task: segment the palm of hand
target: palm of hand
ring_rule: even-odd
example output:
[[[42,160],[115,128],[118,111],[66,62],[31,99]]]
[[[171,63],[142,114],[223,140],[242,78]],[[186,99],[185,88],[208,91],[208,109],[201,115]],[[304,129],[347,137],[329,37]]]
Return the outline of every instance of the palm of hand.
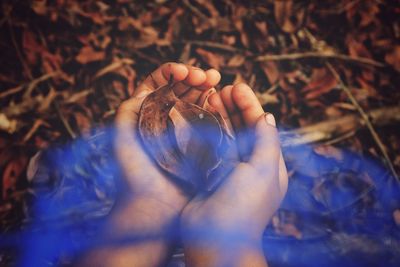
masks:
[[[121,104],[116,117],[116,134],[115,151],[125,178],[124,181],[128,189],[131,193],[145,197],[154,199],[163,204],[172,207],[175,212],[180,212],[183,207],[187,202],[189,198],[179,187],[174,181],[173,181],[154,164],[153,160],[146,154],[138,140],[136,129],[137,127],[138,115],[142,103],[146,95],[150,93],[160,86],[167,84],[170,76],[173,75],[175,81],[180,81],[179,85],[174,88],[176,95],[188,102],[195,103],[204,96],[207,90],[215,86],[220,81],[220,76],[218,72],[212,69],[205,72],[199,69],[175,63],[168,63],[155,70],[137,89],[133,97]]]
[[[210,104],[219,111],[228,122],[236,131],[236,147],[232,149],[230,156],[235,158],[240,162],[234,170],[219,188],[209,196],[198,195],[188,203],[183,212],[181,220],[185,232],[190,233],[186,236],[197,236],[196,232],[200,234],[205,230],[211,230],[219,234],[223,232],[236,235],[243,231],[245,238],[259,238],[268,222],[278,207],[286,192],[287,186],[287,171],[280,150],[277,132],[274,120],[266,117],[262,108],[252,90],[244,84],[239,84],[234,86],[226,86],[220,94],[215,94],[210,97]]]
[[[236,231],[242,226],[251,227],[250,233],[258,237],[279,205],[286,191],[287,185],[287,172],[280,151],[276,128],[266,123],[263,116],[264,112],[252,90],[247,86],[243,84],[232,86],[227,86],[218,94],[214,93],[209,98],[209,104],[219,111],[237,135],[237,142],[228,155],[238,162],[239,154],[242,160],[221,186],[209,196],[197,195],[186,205],[190,198],[171,180],[155,166],[153,162],[143,150],[141,145],[132,133],[137,128],[138,114],[145,96],[158,87],[167,83],[171,73],[176,81],[182,81],[181,85],[174,88],[175,94],[182,97],[187,102],[195,103],[205,94],[205,90],[213,87],[219,82],[220,76],[216,70],[210,70],[206,72],[196,68],[189,68],[181,64],[167,63],[152,73],[138,88],[133,98],[126,101],[120,106],[116,118],[117,133],[115,146],[117,155],[123,171],[128,190],[135,194],[151,200],[171,208],[175,214],[179,214],[185,206],[182,217],[183,224],[187,230],[200,229],[207,227]],[[243,129],[251,129],[250,135],[243,135]]]

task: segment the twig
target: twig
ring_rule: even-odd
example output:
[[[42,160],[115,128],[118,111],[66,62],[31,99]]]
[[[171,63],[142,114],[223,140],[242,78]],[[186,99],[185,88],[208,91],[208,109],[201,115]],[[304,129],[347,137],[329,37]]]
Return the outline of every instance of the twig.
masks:
[[[8,24],[11,37],[12,42],[16,51],[18,57],[20,61],[28,76],[28,78],[32,80],[33,78],[33,77],[28,66],[25,61],[23,56],[18,47],[18,43],[16,41],[13,29],[11,24],[11,20],[9,16],[8,20]]]
[[[191,45],[191,43],[186,43],[179,58],[179,62],[186,63],[187,63],[190,57]]]
[[[372,136],[377,145],[381,151],[382,154],[390,170],[396,179],[400,181],[400,180],[392,163],[384,145],[376,131],[368,116],[368,115],[359,104],[354,96],[348,87],[346,86],[341,78],[337,72],[330,63],[326,63],[327,67],[328,67],[332,74],[338,82],[341,89],[345,92],[352,103],[354,105],[364,121]]]
[[[266,55],[258,56],[254,59],[257,61],[272,61],[291,60],[295,60],[307,58],[316,58],[333,59],[337,59],[357,63],[369,65],[377,67],[384,67],[386,64],[371,59],[360,57],[355,57],[347,55],[341,54],[334,54],[318,52],[306,52],[302,53],[283,54],[279,55]]]
[[[359,115],[355,114],[349,115],[303,127],[298,129],[287,131],[282,131],[280,134],[283,147],[314,143],[323,141],[336,139],[339,135],[339,138],[358,130],[366,126],[366,122],[359,119]],[[392,107],[388,107],[375,109],[367,113],[367,115],[372,123],[378,126],[382,126],[394,123],[400,123],[400,107],[396,106]]]
[[[186,5],[192,12],[206,23],[210,23],[210,19],[205,15],[201,12],[187,0],[183,0],[184,5]]]
[[[250,52],[246,50],[244,50],[231,46],[219,43],[207,41],[191,40],[184,40],[180,42],[183,43],[189,43],[193,45],[201,46],[219,49],[231,52],[243,54],[250,54]]]
[[[317,10],[318,13],[329,14],[340,14],[345,11],[350,10],[348,9],[352,8],[360,2],[360,0],[352,0],[354,1],[345,2],[345,4],[341,5],[338,7],[330,9],[327,9]]]
[[[17,93],[21,91],[26,87],[27,87],[27,92],[23,95],[30,95],[31,91],[40,83],[56,76],[60,75],[60,72],[56,71],[46,74],[45,74],[35,79],[28,83],[23,84],[13,88],[8,89],[0,94],[0,99],[5,97],[9,95]]]
[[[132,52],[138,56],[146,60],[155,65],[159,65],[161,64],[161,60],[158,59],[154,57],[148,55],[142,52],[137,49],[133,49]]]
[[[66,119],[63,115],[61,111],[58,103],[56,101],[55,105],[57,112],[57,113],[65,128],[73,140],[74,139],[78,136],[74,133],[74,132]]]
[[[340,136],[331,140],[329,140],[323,143],[326,145],[332,145],[338,143],[351,137],[355,135],[356,131],[357,130],[352,130],[354,131],[351,131]]]

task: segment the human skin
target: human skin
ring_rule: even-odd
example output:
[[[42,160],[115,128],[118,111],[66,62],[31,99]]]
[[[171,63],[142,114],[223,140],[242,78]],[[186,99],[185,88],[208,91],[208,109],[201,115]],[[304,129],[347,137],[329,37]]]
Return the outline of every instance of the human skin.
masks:
[[[217,109],[229,123],[236,132],[236,157],[240,162],[230,175],[226,179],[211,195],[206,197],[199,195],[193,198],[186,206],[181,216],[182,236],[187,264],[194,267],[199,266],[205,267],[210,266],[268,266],[262,248],[262,235],[265,228],[282,201],[287,189],[288,176],[280,149],[278,135],[274,117],[270,114],[265,114],[259,102],[250,87],[244,84],[238,84],[233,86],[227,86],[222,89],[221,93],[212,95],[209,100],[211,105]]]
[[[240,154],[248,154],[249,161],[241,163],[210,197],[190,196],[160,170],[144,151],[137,137],[137,124],[140,107],[146,95],[168,82],[171,74],[179,85],[174,89],[177,95],[184,93],[183,100],[194,103],[218,83],[221,75],[215,70],[204,71],[200,69],[171,62],[161,66],[145,79],[131,98],[123,102],[118,109],[115,121],[116,132],[114,148],[116,156],[121,168],[123,178],[121,184],[124,189],[107,221],[105,230],[102,234],[103,244],[82,255],[76,266],[162,266],[168,258],[179,230],[178,225],[182,227],[183,236],[185,253],[189,266],[231,266],[229,254],[236,250],[238,266],[265,266],[266,262],[261,249],[261,234],[285,194],[287,185],[287,174],[281,154],[275,127],[266,123],[263,110],[251,89],[243,84],[225,87],[221,92],[212,94],[209,98],[209,103],[220,112],[235,130],[250,128],[255,130],[255,144],[234,147],[233,156],[239,158]],[[240,232],[240,237],[244,242],[227,242],[235,231]],[[216,232],[220,233],[217,240],[209,239],[207,233],[214,236]],[[119,244],[117,240],[126,240],[129,236],[134,242],[124,242]],[[228,209],[233,202],[240,209]],[[197,233],[200,228],[202,232],[201,239]],[[252,179],[239,179],[243,175]],[[245,224],[252,226],[248,229],[243,228]],[[254,150],[247,149],[254,146]],[[234,201],[232,193],[236,195]]]

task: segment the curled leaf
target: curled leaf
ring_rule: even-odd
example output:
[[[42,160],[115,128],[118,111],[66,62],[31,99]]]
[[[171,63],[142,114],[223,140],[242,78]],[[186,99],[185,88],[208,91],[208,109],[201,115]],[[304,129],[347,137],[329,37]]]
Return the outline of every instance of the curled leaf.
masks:
[[[200,106],[183,101],[176,97],[173,91],[173,84],[169,84],[159,88],[147,96],[142,105],[139,116],[139,132],[144,145],[147,150],[159,167],[177,179],[195,190],[205,190],[210,191],[218,185],[234,165],[223,162],[224,156],[233,139],[233,134],[220,114],[209,106]]]

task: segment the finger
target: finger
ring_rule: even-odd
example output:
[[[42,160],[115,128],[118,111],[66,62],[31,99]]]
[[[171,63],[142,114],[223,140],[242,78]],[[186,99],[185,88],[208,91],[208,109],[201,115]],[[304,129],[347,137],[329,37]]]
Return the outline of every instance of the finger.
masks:
[[[255,147],[250,163],[251,164],[262,173],[272,174],[272,179],[277,176],[275,175],[276,168],[276,163],[278,160],[278,179],[273,181],[279,191],[280,195],[280,199],[283,199],[287,191],[288,185],[288,175],[286,165],[280,147],[278,133],[276,129],[276,123],[274,118],[272,114],[266,113],[265,115],[261,116],[260,121],[256,125],[256,143]],[[265,120],[266,124],[262,121]],[[267,127],[264,126],[267,124]]]
[[[218,111],[225,121],[226,122],[229,129],[233,134],[234,132],[233,126],[227,111],[223,103],[220,95],[216,93],[212,93],[208,98],[208,102],[214,109]]]
[[[249,86],[243,83],[238,84],[233,86],[232,91],[232,99],[234,103],[238,108],[242,117],[243,121],[247,127],[254,127],[256,123],[262,114],[264,114],[264,111],[261,105],[253,91]]]
[[[241,130],[243,125],[241,117],[238,109],[235,105],[232,98],[232,90],[233,86],[232,85],[228,85],[223,88],[220,93],[221,99],[227,111],[229,117],[234,129],[237,133]]]
[[[254,148],[250,158],[249,163],[254,167],[261,173],[270,175],[272,177],[278,177],[279,166],[280,152],[280,148],[278,134],[277,130],[275,126],[275,119],[271,113],[267,113],[260,116],[256,123],[255,128],[255,136]]]
[[[243,120],[247,127],[254,127],[259,119],[264,113],[264,111],[261,105],[253,91],[250,87],[245,84],[236,84],[232,90],[232,97],[240,111],[242,116]],[[288,183],[288,178],[286,166],[281,152],[279,148],[279,186],[282,197],[285,195],[287,189]],[[258,144],[254,144],[254,148],[248,147],[249,151],[257,149]],[[273,126],[275,126],[275,121],[271,113],[273,121]],[[253,156],[255,152],[256,153],[263,153],[261,152],[254,151]]]
[[[208,89],[214,87],[220,82],[221,78],[221,74],[215,69],[210,69],[206,71],[205,72],[206,76],[206,80],[198,87],[201,89]]]
[[[215,88],[211,88],[201,93],[200,98],[199,96],[198,100],[194,103],[199,106],[207,109],[208,101],[208,100],[211,95],[216,93],[216,89]]]
[[[156,90],[160,86],[167,84],[172,74],[175,81],[181,81],[187,78],[189,71],[187,67],[183,64],[170,62],[164,64],[151,73],[146,79],[142,82],[134,93],[134,96],[138,96],[143,92],[150,92]]]
[[[220,74],[217,70],[213,69],[212,69],[205,71],[206,78],[202,84],[197,86],[191,84],[191,86],[187,87],[188,82],[184,81],[176,90],[173,91],[178,92],[180,93],[178,95],[182,100],[193,103],[197,102],[200,98],[204,91],[216,86],[219,82],[221,78]],[[190,78],[190,75],[188,75],[188,78]],[[184,88],[185,86],[186,84],[186,88]]]
[[[114,145],[117,158],[121,162],[121,166],[125,167],[125,173],[133,173],[141,169],[152,166],[151,160],[147,157],[146,153],[142,153],[142,148],[137,135],[137,126],[140,108],[145,97],[144,96],[140,98],[131,98],[125,101],[119,106],[115,120],[116,136]]]
[[[183,81],[186,85],[191,86],[199,86],[203,84],[206,81],[207,77],[205,71],[197,67],[189,66],[186,67],[189,69],[189,72],[185,80]]]
[[[206,82],[207,78],[207,75],[205,71],[199,68],[187,65],[186,67],[187,67],[189,71],[187,76],[184,81],[175,85],[177,86],[174,86],[174,93],[179,97],[183,97],[193,90],[200,90],[196,93],[199,95],[202,93],[202,89],[197,88],[197,87]]]
[[[227,111],[225,107],[219,94],[217,93],[212,93],[207,99],[208,102],[210,106],[216,110],[222,117],[226,123],[226,127],[227,127],[230,134],[234,134],[234,130]],[[237,147],[235,142],[232,142],[232,145],[230,146],[228,151],[226,151],[225,157],[229,159],[232,159],[236,161],[239,161],[239,156],[238,147]]]

